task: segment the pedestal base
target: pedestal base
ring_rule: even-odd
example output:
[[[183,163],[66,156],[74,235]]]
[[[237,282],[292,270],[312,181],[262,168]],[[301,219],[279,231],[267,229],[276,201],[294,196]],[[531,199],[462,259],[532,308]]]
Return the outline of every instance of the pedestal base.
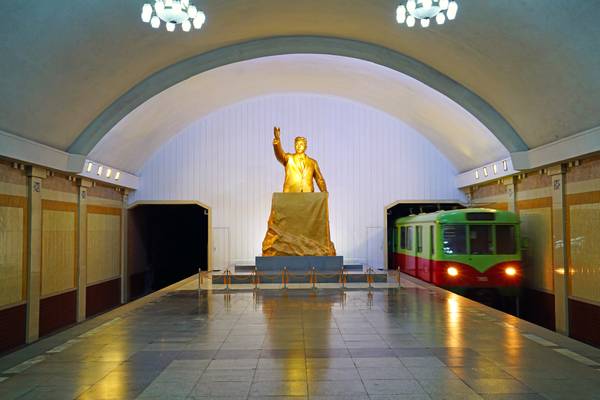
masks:
[[[339,272],[343,266],[343,256],[267,256],[258,256],[255,263],[257,271],[262,272],[281,272],[285,266],[289,272],[309,272],[314,267],[317,272]]]

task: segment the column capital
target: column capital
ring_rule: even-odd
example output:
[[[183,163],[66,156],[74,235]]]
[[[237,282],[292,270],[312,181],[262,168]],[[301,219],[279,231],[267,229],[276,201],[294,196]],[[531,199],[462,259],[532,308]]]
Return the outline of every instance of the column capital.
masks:
[[[27,176],[29,177],[33,177],[43,179],[47,178],[48,174],[48,170],[44,168],[35,166],[27,166],[26,171]]]
[[[557,164],[559,165],[554,165],[547,168],[547,175],[551,176],[563,174],[567,172],[567,165],[565,164]]]
[[[92,180],[84,178],[77,178],[76,182],[78,186],[82,187],[83,188],[90,188],[94,185],[93,184]]]

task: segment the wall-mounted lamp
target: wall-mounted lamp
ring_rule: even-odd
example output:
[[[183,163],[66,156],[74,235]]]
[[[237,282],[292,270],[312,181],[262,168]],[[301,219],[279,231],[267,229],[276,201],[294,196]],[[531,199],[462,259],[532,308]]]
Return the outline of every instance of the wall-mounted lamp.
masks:
[[[503,170],[506,171],[508,171],[508,165],[507,160],[503,160],[502,162],[503,166]]]
[[[488,172],[487,167],[483,167],[483,173],[486,178],[488,176]]]
[[[115,175],[115,180],[119,180],[120,176],[120,172],[118,170]]]
[[[106,175],[107,178],[110,178],[112,173],[112,169],[111,168],[107,168]]]
[[[101,176],[102,175],[103,167],[104,166],[99,166],[97,171],[97,175]]]
[[[93,163],[92,162],[88,162],[87,168],[87,172],[91,172],[93,167]]]
[[[477,170],[475,170],[475,179],[479,179],[479,171]]]

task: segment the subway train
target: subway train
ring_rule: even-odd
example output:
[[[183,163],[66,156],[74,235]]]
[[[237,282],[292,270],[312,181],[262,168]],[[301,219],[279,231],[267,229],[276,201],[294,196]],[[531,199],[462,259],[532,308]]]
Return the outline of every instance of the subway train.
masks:
[[[412,215],[396,219],[393,231],[393,253],[394,267],[401,271],[438,286],[463,294],[490,289],[502,296],[517,296],[523,279],[523,274],[521,258],[519,217],[512,212],[481,208],[468,208],[462,209]]]

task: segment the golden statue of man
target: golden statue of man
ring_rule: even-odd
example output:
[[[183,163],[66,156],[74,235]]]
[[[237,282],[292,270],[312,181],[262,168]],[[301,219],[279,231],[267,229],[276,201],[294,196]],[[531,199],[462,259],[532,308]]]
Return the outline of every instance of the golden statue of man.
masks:
[[[314,192],[313,179],[316,181],[318,187],[321,192],[327,192],[326,184],[317,162],[305,154],[307,146],[307,139],[303,137],[295,137],[295,154],[285,153],[282,147],[280,139],[280,128],[274,126],[274,134],[273,145],[276,158],[285,168],[285,176],[283,192]]]

